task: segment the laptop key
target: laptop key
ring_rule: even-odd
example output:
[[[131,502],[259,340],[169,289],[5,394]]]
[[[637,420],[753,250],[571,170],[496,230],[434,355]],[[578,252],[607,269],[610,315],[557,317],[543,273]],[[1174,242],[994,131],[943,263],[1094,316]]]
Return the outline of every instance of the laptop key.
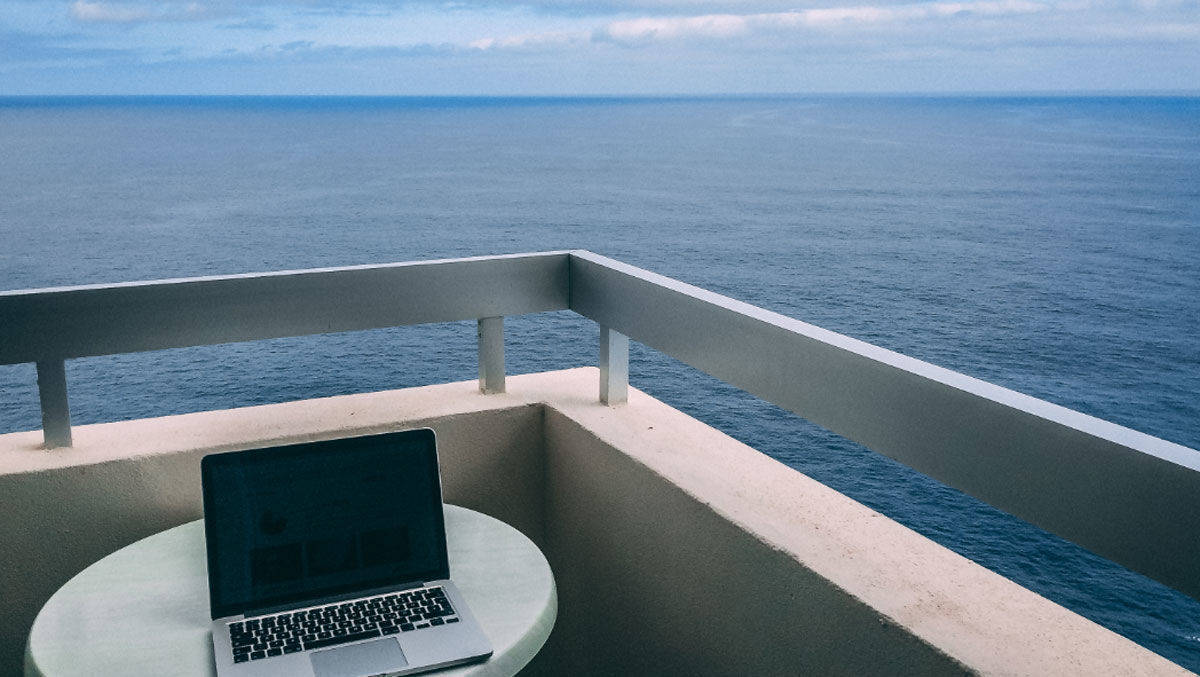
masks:
[[[401,630],[406,632],[411,631],[415,629],[414,625],[410,623],[404,623],[400,625]]]
[[[449,617],[445,619],[445,623],[454,623],[459,622],[459,618],[457,617]]]
[[[308,650],[352,642],[375,637],[379,637],[381,633],[377,630],[366,631],[328,639],[319,639],[312,642],[305,642],[304,648]]]

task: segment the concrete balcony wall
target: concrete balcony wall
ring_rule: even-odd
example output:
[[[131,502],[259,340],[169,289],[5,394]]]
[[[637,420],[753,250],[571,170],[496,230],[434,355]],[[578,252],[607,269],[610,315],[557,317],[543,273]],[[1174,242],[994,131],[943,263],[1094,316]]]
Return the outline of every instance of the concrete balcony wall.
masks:
[[[0,675],[18,670],[25,634],[40,604],[63,582],[92,561],[138,538],[200,515],[198,458],[212,451],[429,425],[439,433],[446,500],[488,512],[517,526],[542,546],[557,576],[560,616],[549,644],[529,670],[533,674],[940,674],[970,672],[1016,674],[1180,674],[1182,668],[933,543],[910,530],[635,390],[626,406],[611,408],[596,403],[597,370],[579,369],[509,378],[508,394],[482,396],[472,382],[75,428],[76,448],[42,452],[39,433],[0,435],[0,596],[6,607],[0,622]]]
[[[640,392],[631,390],[628,406],[616,409],[594,406],[587,374],[577,385],[546,393],[546,538],[559,581],[560,615],[556,635],[568,639],[556,659],[562,666],[585,674],[600,664],[603,674],[785,675],[954,674],[1094,675],[1189,674],[1186,670],[939,545],[884,516]]]

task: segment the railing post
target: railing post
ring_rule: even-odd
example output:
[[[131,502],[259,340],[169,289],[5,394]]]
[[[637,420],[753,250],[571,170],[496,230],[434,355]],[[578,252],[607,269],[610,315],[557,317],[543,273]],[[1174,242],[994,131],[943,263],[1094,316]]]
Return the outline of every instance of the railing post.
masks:
[[[626,403],[628,399],[628,366],[629,338],[604,325],[600,325],[600,403],[612,406]]]
[[[65,360],[57,359],[36,362],[38,386],[42,415],[42,422],[45,448],[69,447],[72,445],[70,418],[65,371]]]
[[[497,394],[505,392],[505,378],[503,316],[480,318],[478,322],[478,342],[479,384],[480,392],[487,394]]]

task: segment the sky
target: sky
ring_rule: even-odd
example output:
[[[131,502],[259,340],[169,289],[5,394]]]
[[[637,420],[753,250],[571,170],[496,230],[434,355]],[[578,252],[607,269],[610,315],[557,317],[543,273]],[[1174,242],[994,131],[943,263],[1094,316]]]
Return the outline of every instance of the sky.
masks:
[[[817,93],[1199,92],[1200,88],[1200,0],[331,0],[0,0],[0,95],[43,94],[666,95]]]

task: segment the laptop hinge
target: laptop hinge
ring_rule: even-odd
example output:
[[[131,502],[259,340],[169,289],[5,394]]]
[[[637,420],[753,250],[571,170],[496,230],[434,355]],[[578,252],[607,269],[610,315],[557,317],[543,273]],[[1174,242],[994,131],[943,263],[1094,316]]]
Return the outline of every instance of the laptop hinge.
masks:
[[[344,601],[423,587],[427,584],[421,581],[411,583],[384,587],[316,598],[308,600],[295,601],[279,605],[248,609],[242,615],[247,618],[273,614],[293,610],[325,605]]]

